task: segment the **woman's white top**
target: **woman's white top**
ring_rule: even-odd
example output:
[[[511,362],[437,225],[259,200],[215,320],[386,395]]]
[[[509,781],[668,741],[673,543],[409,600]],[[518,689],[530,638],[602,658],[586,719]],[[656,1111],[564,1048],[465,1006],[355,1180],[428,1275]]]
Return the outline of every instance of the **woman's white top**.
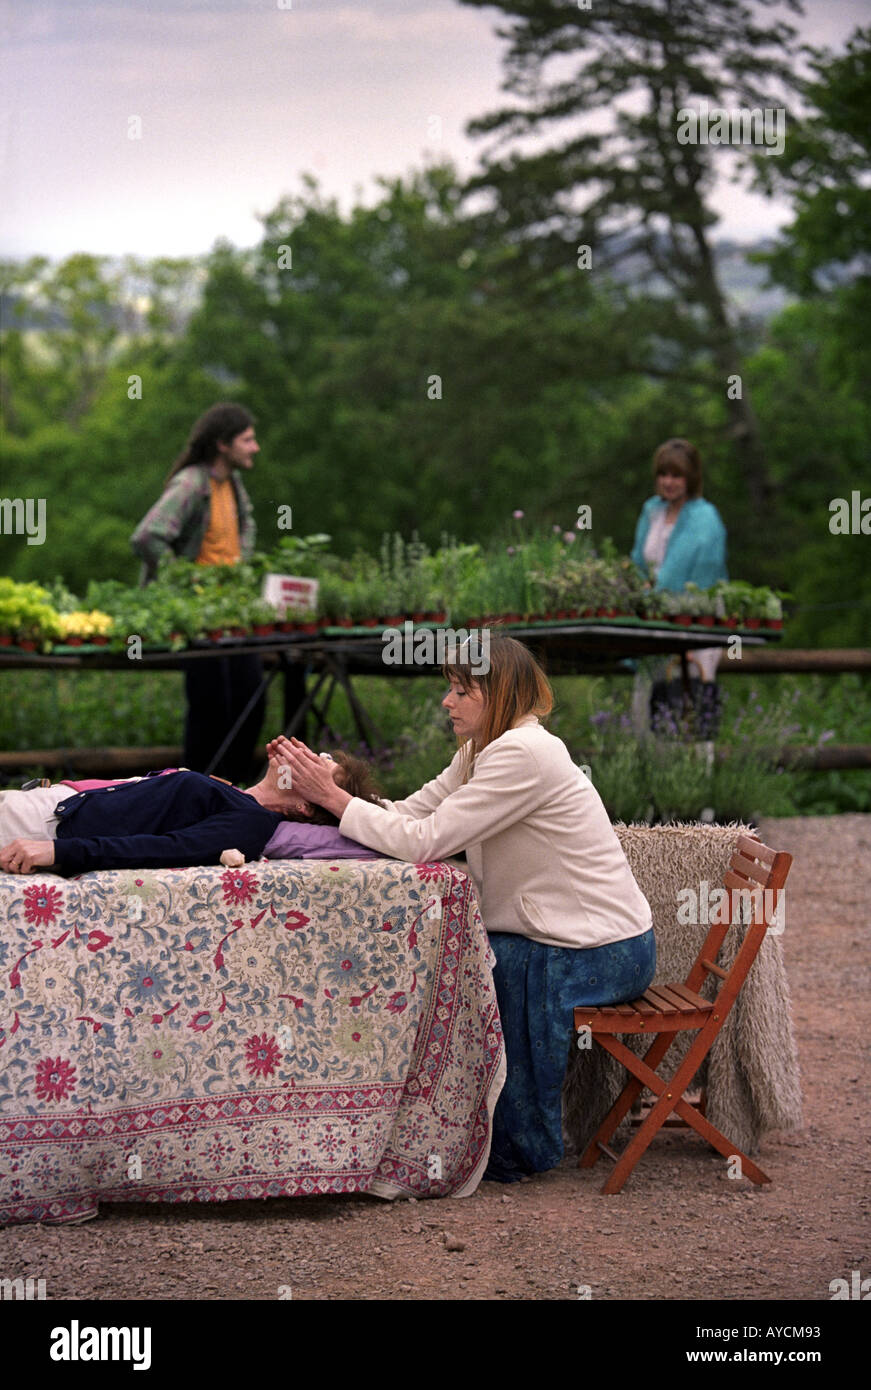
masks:
[[[439,776],[404,801],[375,804],[353,797],[340,820],[340,833],[393,857],[416,863],[442,859],[465,849],[487,931],[520,933],[542,943],[571,948],[594,947],[640,935],[651,927],[651,911],[634,878],[598,793],[570,756],[565,744],[529,715],[478,753],[470,780],[462,785],[461,751]]]
[[[653,567],[654,577],[656,576],[664,561],[669,541],[677,518],[666,520],[667,508],[660,508],[653,514],[643,548],[643,555],[645,562]]]

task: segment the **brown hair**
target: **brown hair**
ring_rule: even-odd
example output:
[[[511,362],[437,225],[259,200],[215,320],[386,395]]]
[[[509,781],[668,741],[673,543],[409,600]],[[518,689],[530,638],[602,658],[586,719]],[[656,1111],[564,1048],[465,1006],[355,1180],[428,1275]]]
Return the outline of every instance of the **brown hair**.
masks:
[[[217,455],[219,443],[229,444],[237,436],[255,424],[254,418],[247,409],[237,403],[218,403],[202,414],[193,425],[184,450],[175,461],[164,486],[182,469],[193,464],[213,463]]]
[[[487,652],[480,637],[476,652],[471,640],[472,651],[458,661],[445,665],[442,669],[446,680],[458,682],[466,692],[476,687],[482,691],[486,703],[480,731],[470,739],[459,739],[459,745],[465,749],[464,781],[469,779],[476,754],[512,727],[519,718],[531,714],[543,719],[552,711],[554,700],[553,691],[541,666],[526,646],[515,638],[489,630],[489,669],[479,675],[474,674],[475,667],[481,664],[480,657]]]
[[[691,442],[682,438],[672,438],[660,445],[655,452],[653,459],[653,473],[655,478],[664,473],[677,474],[686,478],[688,499],[699,497],[702,492],[702,464],[699,452]]]
[[[379,802],[380,793],[369,765],[363,760],[338,749],[330,756],[344,769],[336,783],[353,796],[371,802]],[[341,819],[321,806],[313,805],[311,814],[294,813],[284,814],[286,820],[325,825],[337,826]]]

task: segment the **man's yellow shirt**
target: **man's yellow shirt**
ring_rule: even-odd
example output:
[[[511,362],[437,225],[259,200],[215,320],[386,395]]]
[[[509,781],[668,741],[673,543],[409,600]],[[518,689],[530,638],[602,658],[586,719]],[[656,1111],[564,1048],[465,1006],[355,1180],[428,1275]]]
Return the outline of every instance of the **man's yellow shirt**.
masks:
[[[239,529],[234,490],[230,479],[217,480],[210,478],[211,498],[209,521],[196,563],[204,565],[235,564],[240,561]]]

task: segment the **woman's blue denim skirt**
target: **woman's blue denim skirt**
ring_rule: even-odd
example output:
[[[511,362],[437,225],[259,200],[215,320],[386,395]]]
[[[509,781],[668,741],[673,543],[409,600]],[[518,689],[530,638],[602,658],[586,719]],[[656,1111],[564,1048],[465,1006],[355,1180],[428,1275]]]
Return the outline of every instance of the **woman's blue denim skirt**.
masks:
[[[507,1078],[494,1112],[491,1151],[484,1179],[506,1182],[518,1181],[523,1175],[555,1168],[563,1156],[561,1093],[573,1029],[573,1007],[580,1005],[609,1005],[637,998],[654,979],[656,953],[653,929],[641,935],[598,947],[573,949],[546,945],[514,933],[490,933],[489,939],[496,958],[493,974],[506,1051]]]

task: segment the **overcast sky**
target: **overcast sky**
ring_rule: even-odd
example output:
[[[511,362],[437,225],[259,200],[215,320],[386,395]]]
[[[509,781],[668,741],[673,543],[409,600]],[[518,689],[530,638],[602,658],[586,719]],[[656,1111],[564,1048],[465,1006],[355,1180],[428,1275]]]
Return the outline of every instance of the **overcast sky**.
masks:
[[[3,19],[0,254],[15,257],[40,253],[56,258],[74,251],[180,255],[206,252],[220,235],[241,246],[259,241],[257,214],[270,210],[284,194],[299,190],[301,172],[309,171],[347,209],[358,190],[371,201],[375,175],[400,175],[436,156],[450,156],[464,174],[474,169],[483,143],[464,136],[465,122],[502,104],[501,58],[505,45],[493,33],[501,13],[443,0],[49,0],[1,0]],[[793,20],[805,41],[840,49],[855,25],[871,23],[871,0],[805,0],[806,19]],[[718,191],[719,234],[750,240],[775,229],[788,210],[742,192],[725,180]],[[141,119],[141,139],[129,139],[131,116]]]

